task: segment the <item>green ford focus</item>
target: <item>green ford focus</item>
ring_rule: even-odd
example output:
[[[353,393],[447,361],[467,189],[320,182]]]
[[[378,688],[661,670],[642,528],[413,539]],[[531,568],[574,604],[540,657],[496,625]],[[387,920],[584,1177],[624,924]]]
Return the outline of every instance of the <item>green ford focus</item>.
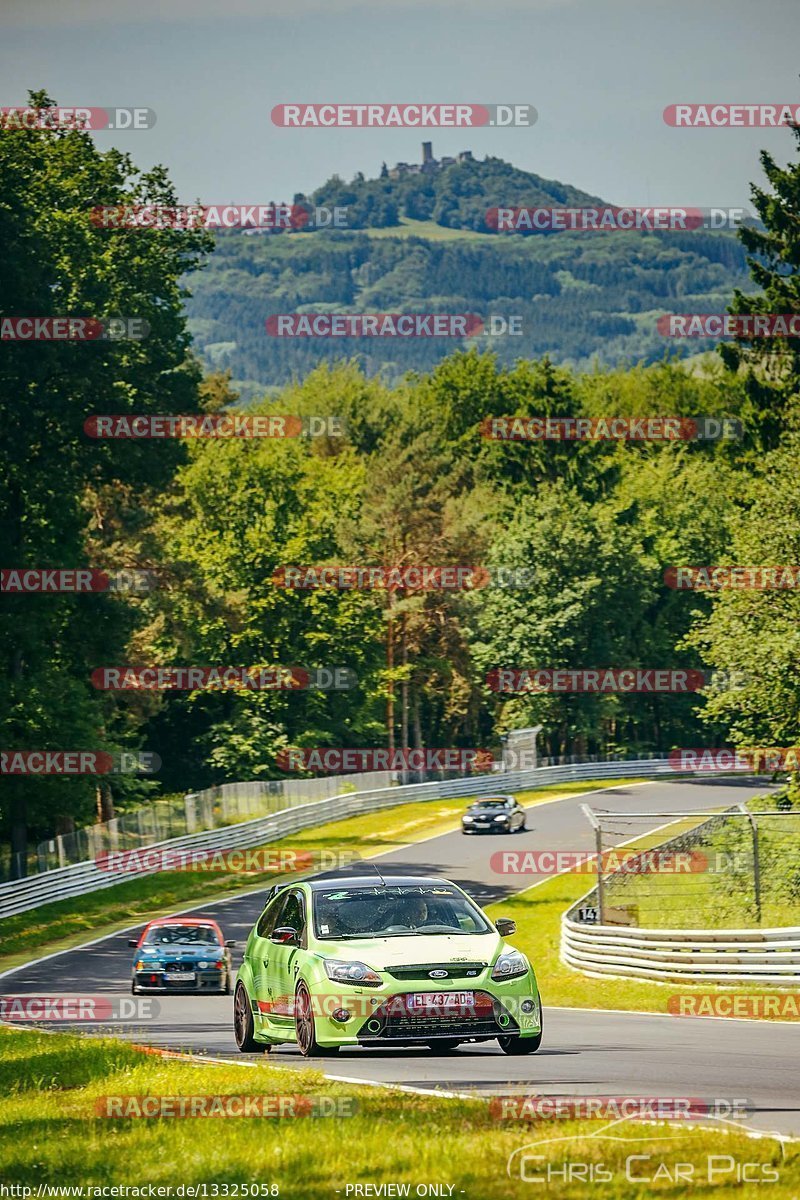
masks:
[[[505,1054],[535,1053],[542,1041],[542,1014],[534,971],[527,958],[503,940],[515,932],[514,922],[500,918],[494,925],[462,888],[442,878],[388,876],[321,878],[284,887],[271,897],[248,939],[234,994],[234,1033],[241,1052],[267,1051],[273,1045],[296,1042],[303,1056],[333,1053],[343,1046],[374,1047],[424,1045],[446,1052],[461,1043],[497,1039]]]

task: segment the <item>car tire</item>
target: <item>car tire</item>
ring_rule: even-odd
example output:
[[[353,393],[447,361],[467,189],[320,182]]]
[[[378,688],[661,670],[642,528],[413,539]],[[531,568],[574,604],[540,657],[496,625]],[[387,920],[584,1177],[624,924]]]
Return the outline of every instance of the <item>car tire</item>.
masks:
[[[310,995],[306,984],[301,981],[298,985],[295,994],[295,1031],[298,1048],[304,1057],[321,1057],[337,1053],[338,1047],[323,1047],[317,1042],[316,1035],[313,1008]]]
[[[271,1048],[267,1045],[254,1040],[254,1023],[248,994],[243,984],[239,982],[236,987],[234,1002],[234,1034],[237,1046],[241,1053],[267,1053]]]
[[[462,1044],[461,1039],[455,1038],[445,1038],[427,1043],[428,1049],[432,1052],[444,1054],[450,1053]]]
[[[543,1031],[540,1029],[538,1035],[531,1037],[523,1037],[516,1035],[498,1038],[501,1050],[506,1054],[512,1056],[528,1055],[538,1051],[541,1045]]]
[[[523,819],[517,831],[521,833],[526,831],[527,827],[526,820],[523,816]]]
[[[232,989],[232,984],[230,970],[226,975],[226,981],[225,986],[223,992],[224,995],[231,995]]]
[[[138,989],[136,983],[132,978],[131,985],[131,995],[138,995]]]

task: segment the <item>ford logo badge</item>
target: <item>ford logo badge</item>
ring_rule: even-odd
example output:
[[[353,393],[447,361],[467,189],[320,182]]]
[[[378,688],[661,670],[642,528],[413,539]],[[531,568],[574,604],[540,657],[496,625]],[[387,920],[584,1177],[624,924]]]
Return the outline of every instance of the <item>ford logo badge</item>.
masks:
[[[429,978],[445,978],[449,976],[449,972],[445,970],[433,970],[429,972]]]

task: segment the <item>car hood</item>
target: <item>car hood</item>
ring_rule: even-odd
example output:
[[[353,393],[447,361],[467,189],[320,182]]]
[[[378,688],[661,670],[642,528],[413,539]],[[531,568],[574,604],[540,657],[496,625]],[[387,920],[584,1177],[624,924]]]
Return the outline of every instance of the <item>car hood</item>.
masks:
[[[212,946],[202,949],[185,946],[175,945],[162,947],[148,948],[143,947],[136,951],[137,957],[162,959],[166,958],[175,961],[191,962],[204,960],[209,961],[218,960],[223,954],[222,947]]]
[[[498,933],[478,935],[427,935],[394,936],[383,938],[375,937],[323,943],[318,950],[326,957],[362,961],[376,970],[402,965],[448,964],[467,961],[491,963],[504,942]]]

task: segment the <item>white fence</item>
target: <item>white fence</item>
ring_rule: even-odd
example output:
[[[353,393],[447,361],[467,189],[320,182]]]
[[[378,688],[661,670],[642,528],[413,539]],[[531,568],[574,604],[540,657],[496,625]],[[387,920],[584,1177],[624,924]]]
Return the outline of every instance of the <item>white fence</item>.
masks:
[[[567,913],[562,920],[561,958],[567,965],[594,976],[610,976],[620,978],[641,978],[667,982],[729,984],[797,985],[800,980],[800,927],[753,930],[659,930],[579,923]]]
[[[354,792],[287,808],[283,811],[225,827],[171,839],[150,846],[147,850],[220,850],[250,848],[273,842],[304,829],[357,814],[371,812],[409,802],[476,796],[541,788],[557,783],[619,777],[646,777],[675,774],[666,759],[652,757],[630,761],[593,762],[479,776]],[[24,912],[35,907],[110,887],[136,876],[156,873],[156,868],[151,867],[122,875],[103,868],[91,860],[0,885],[0,919]]]

